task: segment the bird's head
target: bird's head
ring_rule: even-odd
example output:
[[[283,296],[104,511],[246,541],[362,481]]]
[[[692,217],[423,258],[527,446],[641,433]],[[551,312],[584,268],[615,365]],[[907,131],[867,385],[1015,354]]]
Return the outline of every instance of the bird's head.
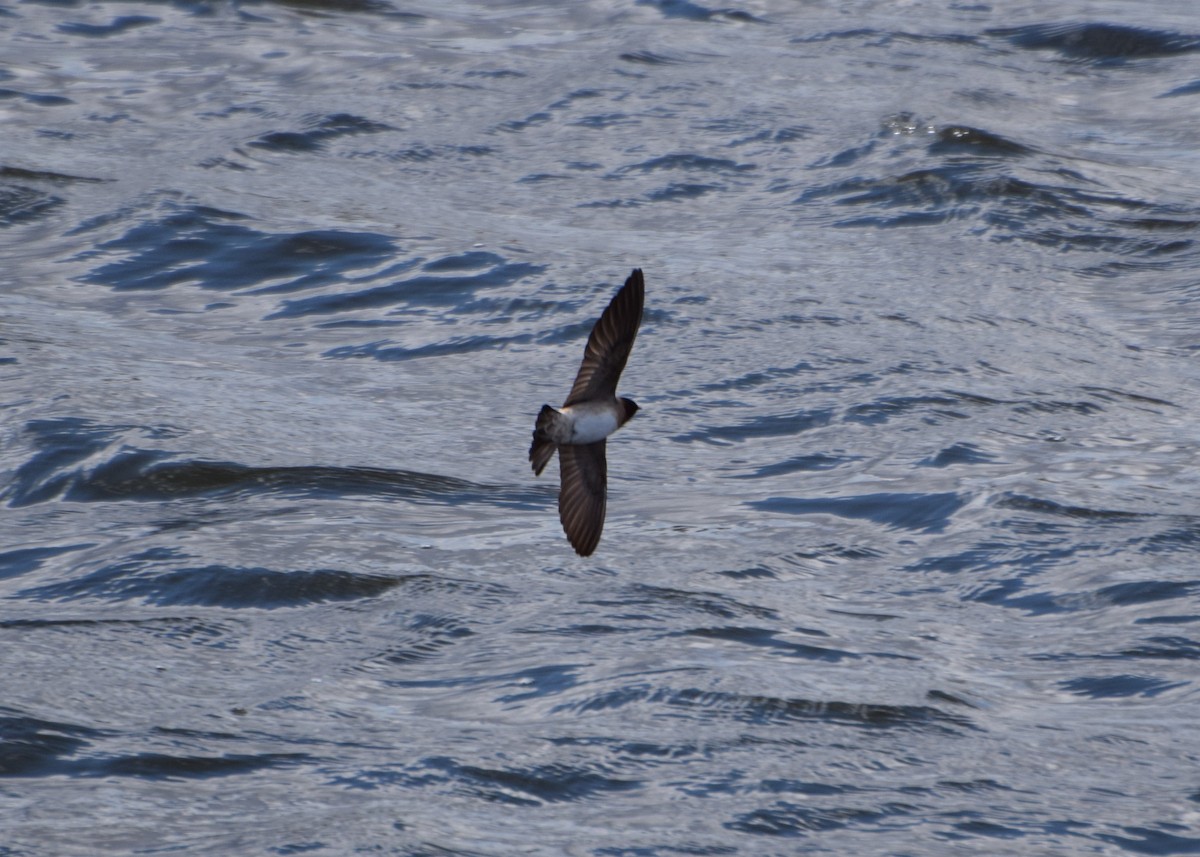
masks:
[[[620,402],[623,408],[623,416],[621,422],[623,424],[628,421],[638,412],[639,408],[636,402],[628,398],[621,398]]]

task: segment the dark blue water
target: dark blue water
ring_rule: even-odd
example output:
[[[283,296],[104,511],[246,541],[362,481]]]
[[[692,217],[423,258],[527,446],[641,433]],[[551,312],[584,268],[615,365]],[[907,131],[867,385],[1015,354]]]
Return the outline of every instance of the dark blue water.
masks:
[[[1200,23],[1191,2],[986,5],[911,2],[466,4],[361,2],[0,2],[0,407],[0,854],[785,855],[1200,854],[1198,477]],[[634,265],[647,272],[646,318],[621,386],[643,409],[609,444],[608,526],[595,556],[576,558],[557,524],[555,468],[535,480],[525,457],[537,409],[566,395],[592,321]]]

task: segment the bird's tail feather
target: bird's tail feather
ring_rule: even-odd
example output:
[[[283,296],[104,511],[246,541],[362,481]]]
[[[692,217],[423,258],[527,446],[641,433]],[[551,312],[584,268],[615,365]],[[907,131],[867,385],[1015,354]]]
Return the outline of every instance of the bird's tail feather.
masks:
[[[558,414],[557,410],[545,404],[539,413],[533,435],[533,441],[530,449],[529,458],[536,476],[540,474],[553,456],[556,448],[554,442],[549,439],[548,432]]]

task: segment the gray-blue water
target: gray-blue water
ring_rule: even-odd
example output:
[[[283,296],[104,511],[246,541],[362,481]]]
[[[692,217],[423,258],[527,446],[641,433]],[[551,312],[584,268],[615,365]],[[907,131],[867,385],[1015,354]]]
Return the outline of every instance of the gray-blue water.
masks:
[[[711,2],[9,2],[0,18],[0,855],[349,855],[1159,855],[1200,853],[1200,524],[1197,441],[1200,328],[1200,22],[1192,0],[1031,3]],[[609,520],[596,555],[576,558],[556,520],[557,465],[535,480],[525,456],[536,411],[565,397],[596,314],[635,265],[647,272],[647,315],[620,389],[644,410],[609,442]]]

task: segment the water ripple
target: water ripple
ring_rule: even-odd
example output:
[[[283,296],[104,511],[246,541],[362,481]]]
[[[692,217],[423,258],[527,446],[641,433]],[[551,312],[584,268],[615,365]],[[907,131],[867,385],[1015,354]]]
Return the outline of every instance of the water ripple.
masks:
[[[187,559],[178,552],[164,549],[151,549],[124,561],[106,566],[79,577],[56,583],[28,588],[19,593],[22,597],[48,601],[72,601],[90,599],[113,601],[131,601],[162,606],[202,606],[261,609],[293,608],[330,601],[371,599],[405,583],[405,578],[354,573],[335,569],[281,571],[264,568],[229,567],[217,565],[180,567]]]
[[[819,514],[873,521],[888,527],[930,533],[942,532],[949,526],[954,515],[966,505],[968,499],[955,493],[926,494],[877,493],[848,497],[820,498],[772,497],[745,503],[749,507],[763,511],[796,515],[810,515]]]
[[[568,765],[492,768],[463,764],[447,757],[433,757],[422,760],[422,768],[440,773],[443,780],[453,784],[455,788],[488,801],[494,801],[520,806],[533,806],[545,803],[563,801],[575,801],[598,797],[610,792],[636,790],[642,785],[637,781],[617,778],[600,771]]]
[[[286,466],[254,466],[230,462],[180,459],[177,453],[131,447],[121,441],[131,431],[156,434],[147,430],[97,425],[83,419],[63,419],[30,423],[28,430],[39,450],[17,470],[14,480],[0,492],[0,498],[15,508],[60,499],[81,502],[156,502],[197,497],[226,498],[247,495],[334,499],[354,497],[392,498],[436,504],[491,503],[527,508],[543,503],[542,494],[532,488],[517,489],[473,482],[437,474],[366,467]]]
[[[1127,264],[1154,265],[1159,258],[1195,249],[1191,234],[1200,218],[1195,210],[1151,202],[1105,188],[1101,183],[1060,165],[1063,159],[985,129],[961,125],[933,127],[906,113],[888,119],[876,140],[848,148],[817,167],[843,170],[853,164],[856,172],[833,181],[808,187],[793,202],[798,207],[819,209],[822,204],[867,209],[868,213],[835,218],[832,225],[849,228],[892,228],[964,222],[975,233],[999,242],[1021,240],[1048,247],[1120,254]],[[897,168],[895,156],[911,142],[925,143],[920,158],[905,157]],[[1119,262],[1111,261],[1096,269],[1100,272]],[[773,190],[780,192],[792,189],[785,184]]]
[[[288,293],[341,283],[354,272],[369,269],[391,259],[397,251],[393,240],[381,235],[333,230],[319,230],[288,234],[268,234],[245,224],[246,216],[201,206],[189,206],[175,210],[156,221],[139,223],[124,234],[78,256],[80,260],[105,260],[80,279],[84,282],[109,287],[116,291],[160,290],[179,285],[193,285],[202,289],[237,291],[256,287],[274,292]]]
[[[365,310],[374,312],[383,308],[414,303],[437,306],[454,306],[472,297],[477,290],[502,287],[543,272],[543,267],[526,263],[509,263],[496,265],[481,273],[469,276],[447,277],[420,276],[395,283],[356,291],[344,290],[331,294],[285,301],[284,307],[267,318],[290,318],[351,312]]]
[[[738,722],[762,725],[813,721],[867,730],[929,730],[950,735],[977,728],[968,717],[929,706],[874,704],[750,695],[686,688],[681,690],[641,686],[624,688],[558,707],[555,711],[589,712],[634,704],[647,704],[664,707],[690,717],[726,719]]]
[[[1030,50],[1052,50],[1068,61],[1090,63],[1103,66],[1121,65],[1130,60],[1171,57],[1200,51],[1200,39],[1179,33],[1105,23],[1054,23],[988,30],[987,35],[1003,38],[1018,48]]]
[[[278,131],[269,133],[247,144],[251,147],[281,153],[307,153],[320,151],[330,141],[343,137],[367,134],[376,134],[394,129],[387,125],[349,114],[335,114],[326,116],[310,116],[306,122],[310,129],[302,131]]]
[[[161,23],[161,19],[152,16],[136,15],[128,15],[115,18],[108,24],[99,25],[80,22],[71,22],[60,24],[57,29],[60,33],[91,38],[100,38],[119,35],[135,28]]]

